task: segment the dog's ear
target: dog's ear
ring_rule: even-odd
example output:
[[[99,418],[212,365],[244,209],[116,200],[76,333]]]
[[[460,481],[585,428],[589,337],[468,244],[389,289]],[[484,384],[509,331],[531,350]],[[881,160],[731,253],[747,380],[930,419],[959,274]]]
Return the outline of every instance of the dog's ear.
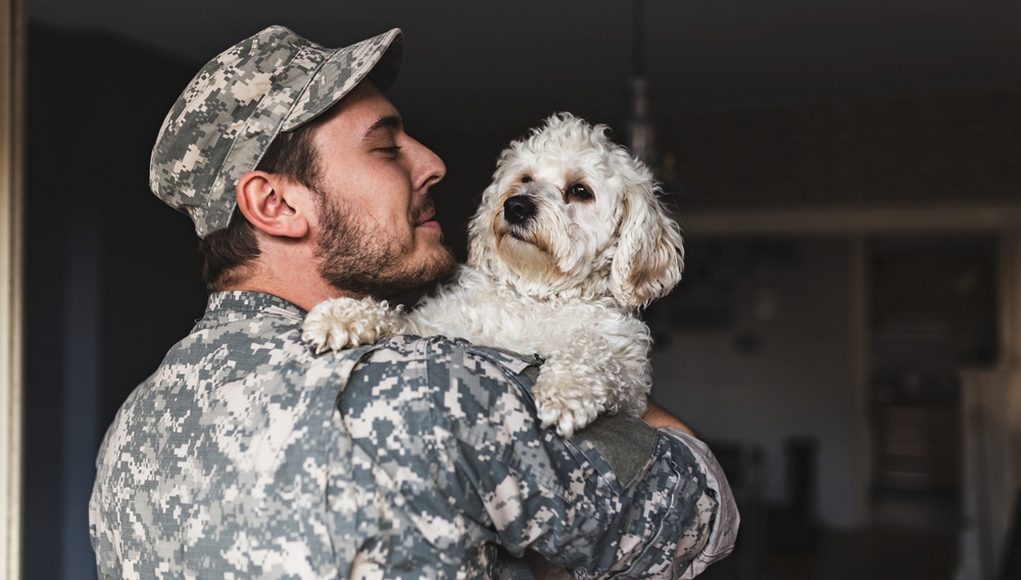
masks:
[[[667,210],[656,194],[658,189],[653,179],[640,179],[629,180],[623,198],[623,213],[619,229],[618,243],[611,266],[610,287],[615,298],[624,308],[639,309],[670,292],[680,280],[684,264],[684,251],[679,226],[669,215]]]

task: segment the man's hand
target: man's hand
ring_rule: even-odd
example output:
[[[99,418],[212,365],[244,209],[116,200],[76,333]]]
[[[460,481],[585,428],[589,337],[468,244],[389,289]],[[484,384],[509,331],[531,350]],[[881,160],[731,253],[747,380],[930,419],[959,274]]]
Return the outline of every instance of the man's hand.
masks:
[[[695,436],[694,432],[684,423],[650,401],[647,406],[646,412],[641,416],[642,420],[655,429],[670,427],[676,428],[690,435]]]

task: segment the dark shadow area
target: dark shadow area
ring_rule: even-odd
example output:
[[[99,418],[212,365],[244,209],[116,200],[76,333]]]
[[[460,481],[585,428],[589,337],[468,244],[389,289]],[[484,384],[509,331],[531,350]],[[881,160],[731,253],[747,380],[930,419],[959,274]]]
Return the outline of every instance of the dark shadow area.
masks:
[[[26,215],[28,256],[26,263],[27,352],[25,392],[26,426],[24,572],[26,578],[65,578],[67,545],[88,545],[87,528],[81,527],[91,465],[100,436],[129,392],[157,366],[167,348],[187,332],[193,320],[200,316],[205,302],[194,256],[195,241],[188,218],[170,211],[148,191],[148,160],[155,134],[170,104],[193,73],[194,67],[117,39],[32,26],[29,37],[29,127]],[[90,562],[73,562],[84,575]],[[69,518],[77,526],[68,532]]]

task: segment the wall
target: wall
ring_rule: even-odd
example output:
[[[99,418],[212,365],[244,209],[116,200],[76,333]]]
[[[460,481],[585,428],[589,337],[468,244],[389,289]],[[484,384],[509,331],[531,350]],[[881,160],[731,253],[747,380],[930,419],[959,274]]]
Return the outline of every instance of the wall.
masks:
[[[824,524],[843,528],[861,523],[861,474],[855,465],[862,452],[853,410],[857,399],[853,377],[850,321],[849,317],[851,241],[836,239],[807,239],[767,243],[753,240],[689,242],[687,277],[675,295],[649,313],[661,346],[653,352],[655,400],[684,419],[706,439],[760,445],[765,454],[763,463],[766,501],[785,502],[786,476],[783,445],[787,437],[809,435],[818,441],[817,513]],[[709,321],[697,312],[699,308],[718,313]]]
[[[69,34],[33,26],[29,30],[27,193],[25,207],[26,246],[25,295],[26,323],[23,572],[25,578],[86,578],[94,576],[94,558],[88,536],[87,505],[94,476],[94,459],[102,435],[125,396],[153,370],[167,348],[183,335],[201,313],[205,296],[197,278],[192,231],[187,217],[168,210],[148,191],[148,156],[163,116],[196,68],[115,39]]]
[[[996,93],[855,102],[848,101],[791,108],[779,108],[687,115],[674,129],[661,131],[663,155],[673,155],[673,168],[665,167],[662,175],[685,209],[700,208],[783,206],[799,207],[844,204],[938,204],[1018,200],[1021,178],[1021,92]]]
[[[121,41],[33,29],[31,50],[27,280],[26,439],[26,576],[44,578],[74,576],[91,557],[81,520],[91,480],[67,476],[91,468],[94,447],[120,402],[201,312],[202,293],[196,275],[189,220],[166,209],[147,191],[147,155],[165,110],[197,68]],[[657,397],[709,438],[761,445],[766,453],[766,498],[779,502],[784,499],[783,440],[807,433],[819,441],[818,513],[832,526],[854,525],[863,511],[856,461],[863,453],[855,430],[849,306],[850,243],[833,238],[764,244],[751,239],[705,244],[691,240],[686,278],[679,293],[659,310],[668,319],[676,306],[682,311],[675,331],[658,326],[664,347],[655,353]],[[696,207],[748,208],[758,203],[858,203],[893,199],[921,206],[932,201],[1016,201],[1020,191],[1017,93],[932,101],[834,105],[802,111],[776,110],[705,114],[662,128],[663,151],[675,153],[680,179],[677,201],[684,212]],[[543,104],[494,114],[489,103],[458,116],[438,114],[428,105],[449,95],[441,82],[432,87],[433,100],[412,91],[416,77],[425,84],[430,70],[409,66],[399,101],[417,135],[445,158],[451,172],[437,191],[439,215],[454,247],[463,248],[463,223],[487,183],[500,147],[553,108],[569,108],[595,120],[611,120],[609,111],[626,111],[624,85],[585,104],[574,102],[575,94],[544,96]],[[84,395],[91,417],[77,417],[79,401],[70,394]],[[88,351],[77,348],[97,335],[103,338]],[[90,316],[72,317],[67,311],[85,308]],[[470,122],[484,116],[494,119],[488,124]]]

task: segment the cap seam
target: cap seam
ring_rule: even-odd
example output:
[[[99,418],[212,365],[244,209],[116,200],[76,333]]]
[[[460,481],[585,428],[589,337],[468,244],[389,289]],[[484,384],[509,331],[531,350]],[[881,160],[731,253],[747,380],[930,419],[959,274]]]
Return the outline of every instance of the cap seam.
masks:
[[[251,121],[255,117],[255,112],[259,111],[262,103],[266,98],[275,93],[272,89],[277,83],[279,75],[272,76],[271,89],[264,94],[260,98],[253,111],[253,114],[248,116],[238,136],[244,135],[246,133]],[[217,168],[216,173],[217,178],[214,181],[213,186],[220,180],[224,166],[228,163],[235,148],[242,140],[235,136],[221,163]],[[291,63],[306,51],[307,46],[302,46],[296,53],[292,55],[285,65],[278,69],[286,71]],[[233,212],[236,207],[236,200],[231,202],[232,207],[227,216],[227,223],[222,227],[215,230],[207,231],[202,237],[214,232],[224,229],[229,226]],[[285,116],[275,125],[270,139],[270,143],[275,140],[287,116]],[[265,147],[260,153],[255,161],[255,165],[249,171],[254,170],[261,161],[269,147]],[[234,186],[236,189],[236,182]]]
[[[309,79],[297,97],[292,103],[286,114],[283,118],[280,125],[282,127],[291,116],[298,104],[309,89],[316,78],[324,66],[329,61],[338,53],[348,47],[334,49],[329,53],[327,57],[323,59],[309,76]],[[304,47],[300,50],[304,51]],[[292,131],[299,127],[295,127]],[[278,128],[278,133],[280,132]]]
[[[354,47],[355,45],[335,49],[322,61],[311,76],[309,83],[307,84],[292,105],[281,126],[287,122],[295,108],[309,89],[322,68],[336,56],[340,52]],[[386,47],[376,60],[367,70],[361,71],[361,76],[349,87],[344,96],[350,93],[353,88],[365,80],[376,68],[380,63],[381,60],[393,46],[394,39],[390,39]],[[313,121],[325,112],[326,108],[309,119],[297,126],[292,128],[285,132],[293,131]],[[341,100],[343,96],[336,100],[330,105],[331,107]],[[393,29],[392,29],[383,34],[389,34]],[[395,38],[401,36],[400,32]]]

